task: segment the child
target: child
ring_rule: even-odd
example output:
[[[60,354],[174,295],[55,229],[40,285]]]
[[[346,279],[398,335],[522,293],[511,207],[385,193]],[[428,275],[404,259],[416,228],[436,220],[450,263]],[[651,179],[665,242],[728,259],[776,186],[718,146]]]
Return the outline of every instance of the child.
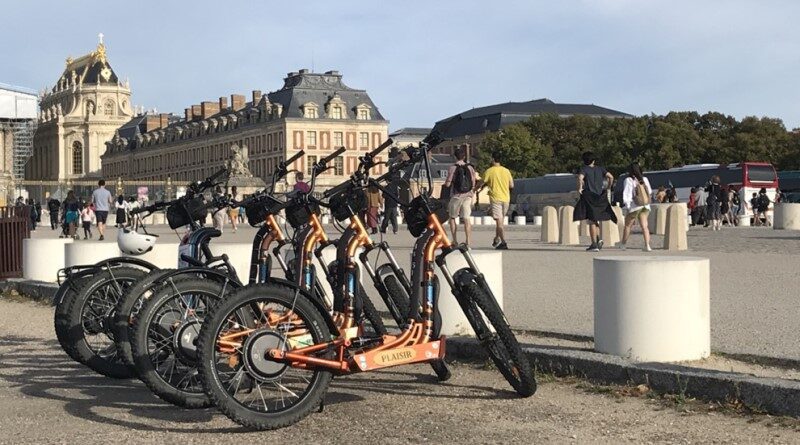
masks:
[[[84,234],[84,239],[92,238],[91,227],[92,222],[94,217],[94,213],[90,206],[88,202],[84,204],[84,208],[81,212],[81,218],[83,226]]]

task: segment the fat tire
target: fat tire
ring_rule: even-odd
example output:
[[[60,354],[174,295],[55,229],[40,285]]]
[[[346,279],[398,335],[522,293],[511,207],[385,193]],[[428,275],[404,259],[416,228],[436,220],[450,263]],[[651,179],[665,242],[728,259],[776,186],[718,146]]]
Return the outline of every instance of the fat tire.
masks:
[[[74,350],[69,347],[69,325],[68,310],[74,299],[77,295],[77,289],[81,288],[90,276],[84,276],[71,279],[69,283],[61,284],[67,287],[59,302],[57,302],[54,313],[54,328],[58,343],[68,356],[77,362],[83,364],[78,355],[74,354]]]
[[[139,377],[154,394],[163,400],[180,407],[194,409],[211,407],[211,400],[202,392],[195,393],[179,389],[164,381],[155,369],[148,350],[148,342],[149,328],[155,316],[164,303],[176,295],[171,285],[166,285],[157,291],[145,302],[133,324],[133,332],[131,338],[131,344],[135,367]],[[188,289],[203,292],[205,296],[215,294],[221,300],[223,287],[218,281],[202,279],[195,277],[182,277],[173,280],[175,288],[181,291]]]
[[[135,370],[124,363],[117,353],[114,345],[113,353],[108,357],[94,353],[87,343],[83,328],[83,310],[87,301],[92,294],[103,286],[115,279],[123,283],[134,283],[144,276],[145,272],[140,269],[125,267],[117,267],[99,272],[87,280],[72,300],[67,313],[68,333],[66,339],[67,353],[96,372],[111,378],[126,379],[135,377]],[[104,326],[102,331],[113,341],[113,335],[110,331],[110,326]],[[116,300],[109,303],[116,307]],[[105,320],[105,323],[110,323],[110,320]]]
[[[307,392],[303,400],[285,411],[272,414],[255,412],[247,409],[231,397],[219,381],[215,372],[215,362],[216,336],[227,315],[235,309],[250,301],[255,301],[268,298],[286,304],[294,304],[295,312],[310,322],[309,328],[315,338],[315,342],[327,341],[332,336],[327,324],[315,307],[300,293],[288,286],[265,283],[246,286],[235,291],[219,304],[213,308],[204,320],[198,343],[200,371],[205,391],[215,406],[233,421],[248,428],[259,430],[272,430],[295,424],[307,416],[315,409],[320,407],[332,378],[331,371],[318,370],[313,385]]]
[[[383,322],[382,318],[361,284],[358,284],[358,290],[362,303],[363,316],[370,324],[377,335],[386,335],[388,332]]]
[[[384,279],[384,286],[385,286],[390,300],[395,306],[402,319],[396,321],[401,327],[409,318],[409,310],[410,302],[406,292],[396,276],[392,275],[387,275]]]
[[[133,331],[130,318],[133,310],[136,306],[144,293],[151,291],[155,292],[162,284],[159,280],[166,274],[175,270],[173,269],[155,269],[146,274],[142,279],[128,289],[118,301],[112,327],[118,352],[124,363],[130,366],[135,366],[130,338]]]
[[[467,318],[475,331],[480,341],[501,373],[521,397],[530,397],[536,392],[537,386],[534,373],[529,362],[498,305],[488,293],[476,282],[472,280],[461,289],[463,293],[460,302]],[[495,329],[495,334],[492,334],[481,314],[482,311],[489,323]]]

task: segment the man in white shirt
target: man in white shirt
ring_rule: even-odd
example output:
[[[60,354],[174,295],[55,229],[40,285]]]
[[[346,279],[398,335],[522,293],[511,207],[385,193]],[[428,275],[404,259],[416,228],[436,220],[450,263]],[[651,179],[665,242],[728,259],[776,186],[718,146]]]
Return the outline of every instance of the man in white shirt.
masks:
[[[98,183],[98,188],[93,191],[92,196],[92,202],[94,205],[98,230],[100,234],[99,240],[103,242],[106,223],[106,221],[110,207],[113,202],[112,194],[105,188],[105,180],[101,179]]]

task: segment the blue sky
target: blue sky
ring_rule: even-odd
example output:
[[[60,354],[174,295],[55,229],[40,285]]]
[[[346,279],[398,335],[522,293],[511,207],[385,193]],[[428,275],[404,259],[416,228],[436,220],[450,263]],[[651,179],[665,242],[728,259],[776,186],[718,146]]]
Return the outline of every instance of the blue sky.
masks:
[[[316,71],[339,70],[350,87],[366,89],[394,129],[406,126],[430,126],[437,120],[476,106],[546,97],[561,103],[592,103],[638,115],[676,110],[720,111],[740,118],[747,115],[781,117],[789,128],[800,127],[800,25],[800,1],[640,1],[618,0],[584,1],[310,1],[302,2],[228,1],[27,1],[4,2],[2,9],[0,82],[40,89],[56,82],[68,55],[78,56],[94,49],[99,31],[104,33],[110,62],[120,77],[131,79],[135,104],[181,114],[186,106],[233,93],[250,94],[251,89],[278,90],[286,73],[313,66]]]

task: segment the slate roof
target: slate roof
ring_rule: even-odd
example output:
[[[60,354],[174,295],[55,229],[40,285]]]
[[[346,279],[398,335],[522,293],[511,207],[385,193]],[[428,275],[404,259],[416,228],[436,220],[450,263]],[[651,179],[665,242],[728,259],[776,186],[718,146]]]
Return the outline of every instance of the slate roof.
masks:
[[[420,135],[427,136],[431,132],[431,128],[411,127],[404,127],[393,132],[389,134],[389,137],[392,137],[406,135],[413,135],[415,136]]]
[[[559,104],[548,99],[544,98],[525,102],[510,102],[476,108],[463,112],[437,122],[433,129],[442,132],[446,138],[483,133],[487,131],[496,131],[505,126],[526,120],[533,116],[542,114],[553,113],[563,117],[575,115],[586,115],[594,117],[623,118],[632,117],[632,115],[592,104]]]
[[[78,75],[83,77],[82,84],[89,84],[114,85],[119,83],[118,77],[108,62],[105,51],[105,47],[101,42],[96,50],[78,58],[73,60],[69,58],[67,64],[59,80],[67,80],[71,79],[73,70]],[[101,75],[102,71],[107,68],[110,72],[108,78]]]

